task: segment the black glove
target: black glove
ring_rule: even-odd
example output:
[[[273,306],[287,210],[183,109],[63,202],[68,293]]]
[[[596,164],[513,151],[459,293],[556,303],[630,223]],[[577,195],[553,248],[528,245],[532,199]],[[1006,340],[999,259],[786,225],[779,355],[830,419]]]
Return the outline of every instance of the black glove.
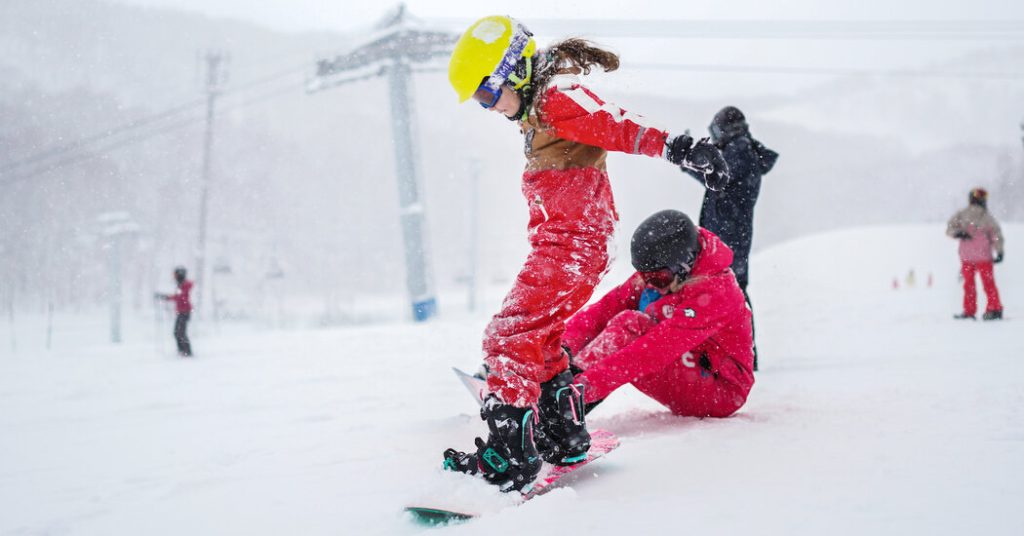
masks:
[[[166,299],[166,297],[164,294],[158,293],[154,293],[154,299]]]
[[[993,261],[995,263],[1001,263],[1003,260],[1004,256],[1002,252],[999,252],[995,257]]]
[[[962,231],[958,231],[954,232],[953,237],[959,240],[963,240],[971,238],[971,235],[966,232],[961,230]]]
[[[709,190],[718,191],[723,190],[730,180],[729,168],[724,156],[719,149],[704,138],[690,149],[680,165],[684,171],[689,170],[703,175],[705,185]]]
[[[693,139],[689,134],[684,134],[667,141],[666,144],[668,147],[666,157],[670,162],[678,166],[683,164],[693,145]]]

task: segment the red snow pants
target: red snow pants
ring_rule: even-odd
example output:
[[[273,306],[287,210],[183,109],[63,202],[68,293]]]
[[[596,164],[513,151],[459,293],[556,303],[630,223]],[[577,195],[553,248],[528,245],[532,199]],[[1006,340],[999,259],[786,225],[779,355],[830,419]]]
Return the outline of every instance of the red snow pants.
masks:
[[[975,273],[980,274],[987,301],[986,312],[1001,311],[1002,307],[994,278],[993,262],[976,262],[962,261],[961,274],[963,278],[964,299],[963,304],[963,312],[970,316],[975,316],[977,309],[977,297]]]
[[[629,374],[637,378],[630,383],[637,389],[663,405],[676,415],[702,417],[726,417],[733,414],[744,405],[752,385],[752,377],[747,381],[735,381],[736,378],[716,377],[696,363],[695,352],[689,352],[680,359],[676,359],[659,371],[643,374],[644,365],[636,361],[638,372]],[[657,324],[651,317],[637,310],[627,310],[621,312],[610,320],[603,331],[581,350],[575,358],[575,363],[585,370],[631,344]]]
[[[531,250],[501,308],[486,328],[483,343],[485,362],[490,370],[487,381],[489,389],[506,403],[519,407],[526,407],[536,403],[542,383],[568,368],[568,359],[561,347],[561,336],[565,328],[565,321],[586,304],[609,266],[609,245],[617,219],[607,174],[602,170],[593,167],[526,172],[523,177],[523,192],[531,208],[528,230]]]

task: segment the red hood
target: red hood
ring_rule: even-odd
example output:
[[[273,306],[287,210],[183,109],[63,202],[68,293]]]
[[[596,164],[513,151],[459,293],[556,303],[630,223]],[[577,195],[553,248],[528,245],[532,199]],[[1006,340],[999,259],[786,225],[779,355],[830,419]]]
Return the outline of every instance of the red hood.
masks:
[[[698,228],[701,248],[690,274],[692,276],[717,274],[730,267],[734,256],[733,251],[715,234],[703,228]]]

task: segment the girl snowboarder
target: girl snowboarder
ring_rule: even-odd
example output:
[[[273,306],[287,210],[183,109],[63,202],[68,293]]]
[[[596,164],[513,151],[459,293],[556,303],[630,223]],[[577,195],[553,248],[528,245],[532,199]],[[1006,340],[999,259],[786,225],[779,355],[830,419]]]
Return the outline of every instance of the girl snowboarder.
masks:
[[[567,319],[587,302],[609,265],[608,247],[617,219],[605,163],[607,150],[667,159],[672,164],[701,173],[709,189],[721,189],[728,180],[728,167],[720,151],[711,144],[656,128],[640,117],[603,100],[582,84],[579,77],[598,67],[610,72],[619,66],[618,56],[581,39],[569,39],[539,51],[531,34],[520,22],[503,15],[479,19],[460,37],[450,58],[449,79],[461,102],[471,99],[517,123],[524,135],[527,162],[521,187],[529,205],[529,237],[532,249],[510,292],[486,329],[483,344],[490,394],[480,412],[490,431],[486,441],[476,438],[476,451],[445,450],[445,468],[478,475],[506,490],[521,490],[532,482],[541,468],[540,457],[552,464],[570,465],[584,459],[591,443],[583,415],[583,394],[574,380],[560,339]]]

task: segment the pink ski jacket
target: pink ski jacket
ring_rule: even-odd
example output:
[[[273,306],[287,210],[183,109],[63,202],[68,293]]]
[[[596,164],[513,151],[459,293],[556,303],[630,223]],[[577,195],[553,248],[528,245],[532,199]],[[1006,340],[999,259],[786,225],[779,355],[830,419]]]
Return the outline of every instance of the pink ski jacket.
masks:
[[[190,301],[190,292],[193,286],[193,282],[185,279],[179,286],[176,293],[171,295],[168,295],[164,298],[169,301],[174,301],[176,313],[180,314],[189,313],[192,311],[192,305]]]
[[[993,216],[983,207],[972,204],[956,213],[949,221],[947,227],[947,235],[953,237],[958,232],[963,232],[969,234],[971,238],[961,239],[959,245],[959,256],[962,261],[976,263],[993,261],[993,251],[1001,254],[1003,251],[1004,241],[1000,226]]]
[[[679,376],[676,369],[698,372],[703,376],[736,395],[727,400],[713,401],[706,414],[717,416],[729,415],[741,406],[754,382],[751,314],[730,267],[734,253],[715,235],[701,227],[699,231],[702,249],[683,288],[650,304],[645,311],[656,322],[655,326],[630,344],[588,369],[577,377],[589,387],[584,394],[588,403],[603,399],[622,384],[634,383],[644,391],[644,384],[659,392],[651,394],[675,411],[691,404],[694,395],[692,386],[667,380]],[[562,342],[575,355],[604,330],[610,320],[623,311],[637,309],[645,285],[638,272],[602,298],[573,317],[568,323]]]

